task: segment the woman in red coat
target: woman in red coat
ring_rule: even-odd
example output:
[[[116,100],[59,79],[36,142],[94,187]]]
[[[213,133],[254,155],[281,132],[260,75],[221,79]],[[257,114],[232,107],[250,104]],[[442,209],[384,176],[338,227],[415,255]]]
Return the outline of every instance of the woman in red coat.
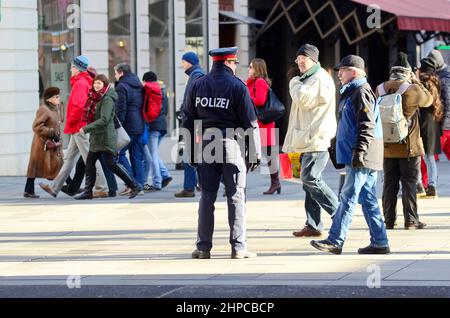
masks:
[[[255,106],[258,107],[263,107],[266,101],[271,83],[269,78],[265,61],[262,59],[256,58],[251,61],[248,73],[249,77],[246,83],[251,97]],[[279,179],[277,153],[273,153],[273,148],[276,144],[275,129],[275,122],[264,124],[258,120],[259,130],[260,128],[261,144],[262,147],[267,147],[267,151],[262,153],[266,153],[269,159],[268,164],[271,177],[271,184],[269,189],[262,194],[269,195],[273,195],[276,191],[279,195],[281,192],[281,185]]]

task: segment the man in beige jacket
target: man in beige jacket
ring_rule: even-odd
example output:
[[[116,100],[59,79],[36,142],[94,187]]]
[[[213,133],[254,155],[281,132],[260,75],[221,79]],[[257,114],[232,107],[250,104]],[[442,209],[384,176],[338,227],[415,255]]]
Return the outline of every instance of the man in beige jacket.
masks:
[[[295,61],[298,65],[301,75],[292,78],[289,85],[292,104],[289,121],[289,125],[283,148],[283,152],[294,152],[303,153],[301,178],[305,192],[305,208],[307,216],[306,226],[302,229],[293,233],[294,236],[303,237],[320,236],[323,226],[321,219],[321,207],[332,217],[338,208],[338,198],[322,179],[322,173],[327,164],[329,158],[328,149],[330,145],[330,140],[335,136],[337,124],[335,114],[336,107],[335,100],[335,85],[331,76],[323,69],[318,61],[319,51],[315,46],[306,43],[297,51],[297,57]]]

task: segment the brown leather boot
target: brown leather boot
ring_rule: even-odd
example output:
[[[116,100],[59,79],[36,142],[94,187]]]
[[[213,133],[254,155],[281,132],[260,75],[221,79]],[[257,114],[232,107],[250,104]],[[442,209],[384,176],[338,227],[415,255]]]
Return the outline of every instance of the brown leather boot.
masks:
[[[266,195],[273,195],[276,191],[279,195],[281,192],[281,185],[279,180],[279,176],[278,172],[275,173],[270,175],[271,177],[271,183],[270,187],[267,191],[262,194]]]

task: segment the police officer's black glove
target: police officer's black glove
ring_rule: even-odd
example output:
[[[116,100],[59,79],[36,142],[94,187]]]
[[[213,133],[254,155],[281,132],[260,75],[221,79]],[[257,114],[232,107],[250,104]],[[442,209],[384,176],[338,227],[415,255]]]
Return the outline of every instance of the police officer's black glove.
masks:
[[[261,163],[260,159],[257,159],[257,161],[252,163],[250,163],[249,168],[251,172],[255,171],[260,165]]]
[[[352,168],[364,168],[364,155],[361,151],[355,150],[353,150],[352,157]]]

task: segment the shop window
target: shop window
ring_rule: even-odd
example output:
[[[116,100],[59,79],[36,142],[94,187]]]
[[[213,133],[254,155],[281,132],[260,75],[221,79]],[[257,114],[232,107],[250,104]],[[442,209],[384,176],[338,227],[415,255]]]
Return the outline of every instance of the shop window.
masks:
[[[75,4],[79,6],[79,0],[75,1],[71,0],[38,0],[38,44],[40,97],[44,89],[51,86],[60,87],[62,100],[66,105],[70,91],[70,66],[74,57],[80,54],[80,29],[73,26],[72,22],[73,18],[73,12],[68,7]]]
[[[80,33],[80,29],[74,21],[80,21],[79,10],[79,0],[38,0],[38,54],[39,76],[39,97],[42,98],[43,91],[47,88],[53,86],[59,88],[62,103],[61,112],[61,117],[66,118],[67,104],[71,88],[70,83],[71,74],[70,69],[71,63],[76,56],[80,55],[81,48]],[[68,143],[70,137],[63,135],[64,148]],[[65,119],[62,128],[64,130]]]
[[[185,0],[186,16],[186,51],[193,51],[197,53],[202,65],[204,60],[204,49],[205,45],[204,36],[205,35],[204,28],[204,0]]]
[[[166,87],[169,99],[169,115],[167,119],[170,123],[172,119],[172,125],[174,124],[173,119],[175,118],[174,95],[173,81],[175,67],[173,59],[173,17],[171,5],[172,1],[166,0],[149,0],[149,29],[150,51],[150,69],[157,74],[159,80],[164,87]]]
[[[136,72],[136,45],[135,0],[108,0],[108,28],[109,50],[109,76],[111,80],[114,80],[114,66],[120,63],[126,63],[130,65],[132,70]]]

